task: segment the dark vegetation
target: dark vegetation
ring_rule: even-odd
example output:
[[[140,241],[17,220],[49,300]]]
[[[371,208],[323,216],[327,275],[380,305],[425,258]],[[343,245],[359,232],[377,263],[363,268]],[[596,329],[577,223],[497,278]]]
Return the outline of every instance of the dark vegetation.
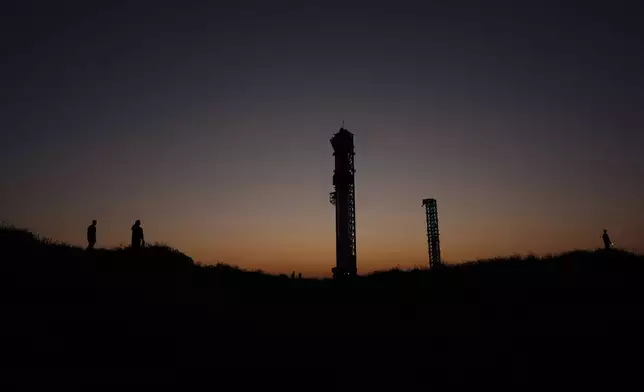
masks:
[[[168,247],[156,246],[139,249],[87,250],[39,239],[27,231],[0,228],[2,332],[2,357],[6,378],[23,384],[33,382],[147,382],[170,383],[200,375],[210,378],[211,386],[232,378],[238,387],[247,382],[296,382],[298,375],[309,374],[308,384],[340,379],[357,381],[364,389],[369,382],[381,386],[385,378],[397,384],[442,382],[480,387],[483,381],[494,380],[494,385],[509,382],[524,387],[543,382],[563,388],[562,379],[572,380],[576,389],[595,384],[600,378],[613,387],[636,378],[641,361],[644,291],[642,284],[644,258],[621,251],[573,252],[548,258],[522,258],[489,260],[429,271],[387,271],[348,281],[296,279],[251,272],[224,265],[211,266],[195,265],[190,258]]]

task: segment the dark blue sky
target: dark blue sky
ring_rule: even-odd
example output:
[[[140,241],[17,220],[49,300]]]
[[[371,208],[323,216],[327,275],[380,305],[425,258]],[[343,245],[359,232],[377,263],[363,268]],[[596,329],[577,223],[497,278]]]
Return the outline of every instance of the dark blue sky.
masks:
[[[184,1],[6,2],[2,4],[2,87],[0,109],[2,132],[0,218],[59,239],[81,244],[88,221],[99,219],[99,241],[104,247],[126,242],[133,219],[142,219],[148,238],[169,243],[204,261],[221,260],[273,271],[301,270],[311,274],[327,273],[334,258],[333,209],[328,203],[333,161],[328,140],[344,121],[356,139],[357,229],[360,271],[426,263],[422,198],[437,197],[444,256],[449,261],[527,252],[543,253],[599,246],[601,229],[607,226],[619,246],[644,249],[644,166],[641,153],[644,145],[643,9],[637,1],[543,1],[197,2]]]

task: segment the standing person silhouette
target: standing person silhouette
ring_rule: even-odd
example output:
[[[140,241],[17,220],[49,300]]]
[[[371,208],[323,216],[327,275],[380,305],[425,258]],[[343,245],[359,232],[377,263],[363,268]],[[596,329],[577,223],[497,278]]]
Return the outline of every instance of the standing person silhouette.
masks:
[[[142,229],[140,220],[137,220],[130,230],[132,230],[131,243],[131,247],[134,248],[139,248],[143,246],[145,242],[144,243],[144,238],[143,229]]]
[[[88,226],[87,231],[87,239],[88,243],[87,250],[89,250],[93,249],[96,243],[97,236],[96,231],[97,220],[93,220],[91,225]]]
[[[602,237],[604,244],[606,250],[610,249],[612,243],[608,234],[607,233],[607,229],[605,229],[604,228]]]

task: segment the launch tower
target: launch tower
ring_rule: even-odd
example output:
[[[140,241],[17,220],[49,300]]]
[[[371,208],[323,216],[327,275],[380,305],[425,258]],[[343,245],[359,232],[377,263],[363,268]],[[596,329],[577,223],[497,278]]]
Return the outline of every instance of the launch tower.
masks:
[[[423,199],[423,205],[425,208],[426,217],[427,235],[429,259],[429,267],[433,268],[441,265],[440,250],[440,246],[438,224],[437,204],[436,199],[431,198],[429,199]]]
[[[330,194],[330,202],[335,206],[336,214],[336,267],[332,269],[334,278],[353,276],[357,275],[356,248],[355,183],[354,178],[355,171],[354,164],[354,155],[355,157],[353,134],[342,127],[330,140],[334,151],[335,163],[335,168],[333,176],[333,183],[335,191]]]

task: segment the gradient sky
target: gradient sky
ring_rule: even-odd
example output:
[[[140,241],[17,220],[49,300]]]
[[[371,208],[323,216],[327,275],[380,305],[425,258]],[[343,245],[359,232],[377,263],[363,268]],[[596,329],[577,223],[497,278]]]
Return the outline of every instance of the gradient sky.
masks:
[[[37,1],[2,2],[0,100],[0,219],[62,241],[85,245],[85,229],[92,219],[98,219],[98,247],[127,244],[134,219],[142,220],[147,240],[165,242],[206,263],[218,261],[274,272],[302,271],[307,276],[329,275],[335,260],[334,210],[328,199],[332,188],[333,157],[329,139],[343,124],[355,135],[358,272],[428,264],[422,198],[437,198],[443,258],[450,262],[529,252],[541,254],[601,246],[601,229],[607,227],[617,246],[644,251],[644,13],[638,1],[352,1],[130,1]]]

